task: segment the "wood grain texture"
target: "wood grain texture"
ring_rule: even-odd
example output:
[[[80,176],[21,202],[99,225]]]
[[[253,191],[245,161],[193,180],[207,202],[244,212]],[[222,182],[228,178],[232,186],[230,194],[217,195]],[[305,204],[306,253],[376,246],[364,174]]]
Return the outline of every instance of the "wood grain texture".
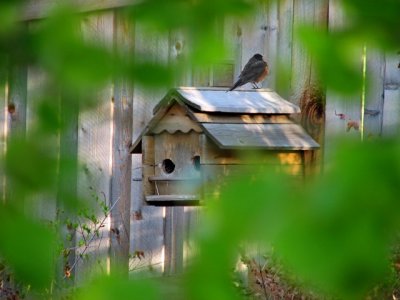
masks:
[[[81,110],[79,117],[78,142],[78,158],[80,162],[78,176],[78,195],[80,199],[84,199],[91,205],[99,209],[96,197],[109,207],[110,203],[111,158],[112,154],[111,148],[112,134],[112,81],[104,83],[104,87],[97,90],[90,96],[95,97],[97,106],[90,110]],[[80,260],[77,266],[77,281],[80,282],[98,273],[107,271],[108,266],[107,261],[110,244],[108,225],[109,219],[107,219],[107,227],[102,228],[98,238],[94,238],[91,245],[99,250],[90,253],[85,261]],[[100,13],[86,16],[81,24],[81,33],[84,40],[98,43],[101,47],[112,48],[113,40],[114,17],[113,13]],[[78,234],[76,239],[82,239],[82,236]],[[81,247],[78,252],[82,251]]]
[[[300,106],[300,100],[305,89],[310,85],[311,69],[311,57],[299,39],[295,32],[293,33],[292,56],[292,74],[291,81],[292,93],[289,100],[294,103]],[[311,25],[314,21],[314,10],[315,0],[304,0],[302,1],[294,1],[293,11],[294,9],[293,20],[293,29],[310,22]]]
[[[277,92],[283,96],[284,98],[289,99],[291,86],[292,53],[293,24],[293,0],[279,0],[278,3],[278,38],[277,53],[280,55],[277,55],[276,78],[276,87]],[[271,70],[272,74],[275,70]]]
[[[112,155],[111,199],[110,203],[113,208],[110,215],[111,240],[110,247],[110,263],[111,273],[121,273],[127,276],[129,269],[130,225],[131,185],[131,173],[132,157],[129,150],[132,143],[133,95],[132,86],[128,80],[122,79],[117,79],[114,81],[113,102],[113,130]],[[131,53],[133,51],[134,43],[133,35],[134,31],[129,21],[120,14],[116,13],[114,23],[114,39],[118,46],[117,51],[123,56]]]
[[[267,8],[265,37],[264,44],[265,42],[264,50],[265,48],[264,58],[267,62],[269,67],[269,74],[263,82],[261,86],[270,88],[276,90],[277,86],[278,62],[278,40],[279,32],[278,9],[279,1],[268,1],[266,4]]]
[[[129,266],[130,272],[130,277],[135,278],[139,278],[161,276],[163,268],[164,226],[163,207],[158,207],[146,205],[143,196],[142,174],[142,154],[132,154],[132,175],[133,179],[131,187],[132,188],[131,217],[131,234],[130,251],[132,255]],[[144,256],[138,257],[134,253],[141,253],[142,251]]]
[[[51,15],[52,11],[60,5],[66,4],[59,0],[31,0],[26,3],[22,10],[20,20],[23,21],[28,21],[45,18]],[[139,1],[131,0],[100,0],[102,1],[94,0],[74,0],[69,3],[73,8],[79,12],[92,12],[102,10],[110,10],[116,8],[123,7],[136,4]]]
[[[8,135],[11,136],[16,135],[25,136],[26,132],[27,120],[27,77],[28,71],[27,66],[17,64],[13,64],[10,68],[9,72],[8,89],[7,107],[8,115]]]
[[[166,132],[164,132],[154,137],[155,145],[155,176],[160,177],[169,177],[173,178],[180,177],[189,177],[187,178],[199,177],[199,170],[196,170],[193,160],[194,157],[200,154],[199,139],[199,134],[192,131],[191,133],[185,134],[178,132],[172,135]],[[165,182],[154,182],[155,190],[155,194],[162,194],[166,195],[171,194],[193,194],[199,184],[198,182],[189,181],[177,182],[163,181]],[[170,159],[174,164],[174,170],[170,173],[166,172],[163,166],[163,161],[166,159]],[[144,178],[144,180],[148,180],[148,178]]]
[[[254,54],[259,53],[264,56],[265,54],[265,38],[267,26],[266,18],[267,14],[267,6],[265,2],[260,2],[256,13],[250,18],[245,19],[241,21],[239,26],[240,34],[238,37],[240,45],[240,57],[238,57],[239,61],[236,62],[238,67],[236,69],[238,73],[235,77],[235,81],[237,76],[239,75],[245,65],[248,61]],[[251,84],[247,84],[242,87],[245,88],[252,88]]]
[[[294,124],[203,124],[204,127],[210,137],[223,149],[235,149],[252,148],[256,149],[307,150],[316,149],[320,146],[298,125]]]
[[[135,25],[135,50],[133,55],[140,59],[146,58],[144,60],[153,63],[167,64],[169,57],[169,41],[168,36],[163,35],[155,30],[148,29],[145,25],[139,23]],[[135,108],[135,113],[133,121],[133,136],[132,140],[135,141],[141,134],[150,120],[153,118],[153,109],[158,102],[162,99],[167,92],[166,88],[151,89],[135,84],[134,89],[133,107]]]
[[[395,137],[399,136],[400,132],[400,64],[400,54],[386,53],[385,62],[385,69],[384,92],[383,121],[383,136],[390,137]]]
[[[364,138],[375,137],[380,136],[382,133],[383,109],[384,101],[384,86],[385,72],[384,67],[385,65],[384,54],[374,49],[367,46],[367,59],[366,74],[367,86],[365,102],[364,121]],[[376,114],[372,112],[378,112]]]
[[[165,240],[165,249],[164,274],[169,275],[181,273],[183,269],[183,259],[184,229],[184,207],[167,207],[166,209],[164,238]]]

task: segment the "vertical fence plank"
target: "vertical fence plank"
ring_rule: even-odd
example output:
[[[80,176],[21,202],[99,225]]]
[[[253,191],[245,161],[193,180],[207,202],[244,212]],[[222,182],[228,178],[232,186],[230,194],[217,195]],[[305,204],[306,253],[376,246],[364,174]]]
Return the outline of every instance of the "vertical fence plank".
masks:
[[[329,167],[333,155],[335,151],[336,139],[339,137],[353,139],[360,139],[360,130],[354,127],[350,127],[351,122],[355,122],[355,124],[360,124],[361,118],[361,105],[360,96],[344,96],[339,94],[332,90],[328,89],[326,98],[325,119],[325,127],[324,168]],[[332,31],[338,30],[346,24],[347,20],[345,13],[338,0],[329,0],[329,30]],[[361,59],[362,49],[360,49],[359,56],[354,58],[354,63],[360,65],[360,73],[361,71]]]
[[[60,94],[49,88],[49,79],[44,70],[38,67],[28,66],[27,87],[27,122],[27,136],[29,137],[38,126],[38,116],[37,116],[39,105],[46,99],[51,99],[51,95],[56,96],[51,100],[55,110],[52,112],[56,114],[60,104]],[[56,192],[52,193],[44,193],[33,196],[34,199],[26,203],[29,206],[25,209],[35,216],[42,220],[55,220],[57,208],[56,199]],[[52,151],[59,152],[59,135],[55,134],[54,135],[46,137],[49,143],[49,153]],[[29,29],[33,29],[31,25]]]
[[[292,57],[292,95],[290,101],[301,106],[302,99],[309,88],[315,88],[319,89],[319,84],[313,64],[312,56],[306,51],[305,47],[299,39],[295,31],[293,34]],[[320,1],[316,0],[306,0],[302,1],[294,1],[294,7],[293,26],[294,30],[299,27],[305,24],[318,28],[327,28],[328,20],[328,1],[324,0]]]
[[[325,93],[317,76],[314,63],[310,54],[306,49],[295,32],[293,36],[292,61],[292,93],[290,101],[300,106],[301,110],[301,122],[303,126],[312,137],[321,145],[324,143],[324,125],[325,117],[324,113]],[[303,1],[294,1],[294,10],[293,25],[295,29],[305,24],[318,28],[326,28],[328,23],[328,0],[305,0]],[[317,150],[313,156],[314,162],[316,166],[320,166],[322,150]]]
[[[292,92],[290,99],[290,101],[300,106],[301,99],[306,89],[310,87],[311,73],[311,57],[297,36],[295,31],[293,35],[292,56],[292,76],[291,80]],[[315,7],[315,0],[305,0],[301,1],[294,1],[294,8],[293,27],[294,29],[306,23],[312,24],[314,20]]]
[[[293,27],[293,0],[282,0],[278,2],[278,32],[277,69],[276,88],[277,92],[281,95],[286,99],[288,99],[290,94],[291,82],[292,56],[292,49]]]
[[[8,72],[8,78],[7,109],[7,139],[10,140],[14,138],[25,138],[26,134],[27,122],[26,115],[27,117],[27,66],[23,65],[15,61],[11,61]],[[14,192],[12,186],[12,182],[6,180],[5,185],[5,198],[12,199],[14,196]],[[25,201],[20,203],[24,205]]]
[[[111,159],[112,107],[111,82],[107,82],[102,89],[100,89],[90,96],[95,98],[97,104],[95,108],[88,111],[81,111],[79,118],[78,141],[78,158],[81,163],[78,174],[78,195],[80,199],[84,199],[87,203],[94,211],[98,219],[102,220],[105,217],[98,202],[102,202],[110,208],[110,201]],[[91,275],[108,270],[109,240],[109,218],[106,218],[105,225],[99,231],[99,236],[94,238],[89,249],[96,249],[96,251],[88,251],[85,256],[85,260],[79,260],[77,271],[77,281],[88,279]],[[104,47],[111,51],[113,44],[113,12],[103,12],[105,13],[91,14],[86,16],[81,25],[83,38],[88,41]],[[77,244],[82,240],[82,236],[77,233]],[[82,252],[83,247],[77,249],[78,254]]]
[[[132,255],[130,263],[130,275],[134,278],[138,278],[154,276],[158,276],[162,273],[164,260],[163,254],[164,242],[164,218],[163,214],[164,208],[160,207],[148,206],[143,203],[142,192],[142,154],[134,154],[132,160],[132,172],[133,178],[132,189],[131,246],[131,251]]]
[[[400,133],[400,54],[397,55],[388,53],[387,52],[385,62],[385,69],[384,92],[383,122],[383,136],[390,137],[398,137]]]
[[[143,219],[139,225],[140,231],[134,233],[133,244],[133,248],[141,251],[145,251],[145,255],[149,258],[148,263],[150,271],[154,263],[157,267],[159,260],[162,260],[163,252],[167,251],[165,244],[165,240],[169,238],[165,236],[165,218],[169,218],[163,214],[164,208],[160,207],[148,206],[143,203],[137,198],[134,209],[142,214]],[[176,39],[175,42],[179,42],[183,43],[181,46],[185,47],[185,43],[181,39],[182,37],[178,35],[170,37],[148,29],[144,25],[137,23],[135,27],[135,55],[140,58],[144,55],[150,62],[167,63],[173,56],[173,52],[170,52],[172,47],[176,46],[170,44],[170,41]],[[135,140],[146,125],[153,116],[153,107],[163,98],[168,89],[162,89],[150,90],[136,84],[134,88],[133,109],[133,140]],[[164,238],[161,246],[159,239],[160,235]],[[157,238],[147,235],[149,231]],[[165,264],[160,266],[165,268]]]
[[[129,270],[130,226],[131,183],[132,159],[129,149],[132,143],[133,92],[131,83],[125,79],[116,78],[114,83],[113,106],[113,129],[111,195],[110,204],[113,208],[110,217],[111,236],[110,249],[110,261],[111,273],[117,273],[121,272],[127,275]],[[133,53],[134,41],[134,30],[131,23],[121,14],[116,13],[114,17],[114,41],[116,45],[115,51],[123,57],[128,57]]]
[[[78,156],[78,132],[79,108],[76,104],[71,106],[71,99],[68,97],[61,96],[60,115],[61,121],[67,126],[60,135],[60,144],[59,155],[60,161],[57,197],[57,207],[58,211],[57,215],[60,226],[60,233],[64,249],[74,249],[76,245],[76,230],[67,225],[68,219],[72,221],[74,217],[66,210],[64,203],[69,200],[77,198]],[[67,285],[71,285],[75,283],[77,271],[76,267],[71,270],[78,258],[74,250],[64,252],[67,254],[62,256],[63,261],[59,262],[57,272],[57,277],[62,281],[66,271],[70,271],[70,277],[67,278]]]
[[[192,78],[193,72],[189,66],[183,66],[183,62],[187,62],[188,49],[188,45],[187,38],[184,33],[180,30],[173,30],[175,31],[170,31],[169,35],[168,46],[169,49],[168,58],[169,65],[174,68],[178,66],[183,67],[182,74],[180,74],[180,78],[176,78],[176,82],[174,82],[175,86],[183,85],[186,86],[192,86]]]
[[[139,58],[145,57],[146,61],[160,63],[167,63],[169,56],[169,38],[161,33],[148,29],[144,25],[137,23],[135,27],[135,56]],[[139,136],[141,132],[153,115],[153,108],[164,96],[167,92],[167,88],[153,89],[146,88],[139,85],[135,85],[134,90],[134,99],[133,105],[134,109],[133,124],[133,141]]]
[[[384,54],[377,50],[367,47],[366,77],[367,85],[365,101],[364,120],[364,138],[368,138],[380,136],[382,132],[383,109],[384,85],[384,64],[385,66]]]
[[[27,101],[27,67],[16,63],[10,66],[8,82],[8,95],[7,104],[9,116],[8,133],[9,138],[15,135],[25,136],[26,130]]]
[[[237,62],[238,69],[235,69],[240,72],[251,57],[256,53],[265,54],[265,38],[267,26],[267,11],[266,4],[260,4],[257,14],[252,17],[254,18],[243,20],[239,25],[240,30],[239,41],[241,45],[241,56]],[[243,85],[243,88],[252,88],[252,86],[249,82],[249,84]],[[235,76],[235,81],[237,78]]]
[[[279,33],[278,28],[279,24],[278,19],[278,1],[269,1],[267,5],[267,17],[266,24],[265,47],[265,58],[268,64],[270,70],[269,74],[266,79],[261,86],[276,90],[276,84],[278,69],[278,33]]]

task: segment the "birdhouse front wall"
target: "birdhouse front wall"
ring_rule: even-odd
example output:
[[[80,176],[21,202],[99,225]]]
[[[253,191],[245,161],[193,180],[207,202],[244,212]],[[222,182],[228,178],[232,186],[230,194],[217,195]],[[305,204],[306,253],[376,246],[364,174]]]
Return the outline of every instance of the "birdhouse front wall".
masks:
[[[143,167],[144,197],[151,195],[195,195],[201,200],[217,196],[218,197],[220,189],[232,179],[244,176],[248,178],[276,174],[284,174],[289,175],[291,185],[302,183],[309,168],[309,158],[312,151],[288,150],[264,150],[260,151],[246,150],[221,149],[204,133],[199,133],[192,131],[187,133],[177,132],[171,134],[164,130],[160,134],[149,136],[144,136],[142,144],[143,150]]]
[[[188,133],[177,132],[173,134],[164,131],[164,132],[154,136],[155,156],[155,176],[160,178],[173,179],[173,180],[157,183],[158,192],[157,190],[156,193],[165,194],[194,194],[193,188],[200,179],[200,170],[198,166],[198,160],[200,156],[199,133],[192,131]]]

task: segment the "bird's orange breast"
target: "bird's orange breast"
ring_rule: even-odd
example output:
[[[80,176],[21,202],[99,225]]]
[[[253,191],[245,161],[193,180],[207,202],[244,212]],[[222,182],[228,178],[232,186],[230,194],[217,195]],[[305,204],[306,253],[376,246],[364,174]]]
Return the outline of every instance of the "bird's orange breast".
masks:
[[[260,82],[261,81],[269,74],[269,69],[267,65],[264,69],[263,73],[256,79],[256,82]]]

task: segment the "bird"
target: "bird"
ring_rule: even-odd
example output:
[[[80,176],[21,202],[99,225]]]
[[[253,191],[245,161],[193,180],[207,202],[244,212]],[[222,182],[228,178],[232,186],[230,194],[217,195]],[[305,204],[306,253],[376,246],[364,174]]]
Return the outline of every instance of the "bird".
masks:
[[[269,74],[269,70],[267,62],[263,60],[263,55],[257,53],[251,57],[243,69],[239,76],[239,79],[235,83],[228,91],[232,91],[238,87],[250,82],[251,82],[254,88],[258,88],[257,83],[262,81]]]

